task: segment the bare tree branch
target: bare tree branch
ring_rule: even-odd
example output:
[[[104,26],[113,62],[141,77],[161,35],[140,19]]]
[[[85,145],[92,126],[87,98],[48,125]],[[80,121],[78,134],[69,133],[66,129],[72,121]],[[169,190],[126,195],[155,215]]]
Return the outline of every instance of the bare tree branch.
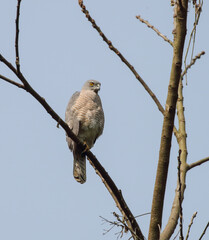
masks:
[[[186,240],[188,240],[191,227],[193,223],[193,221],[197,214],[197,212],[195,212],[192,217],[191,220],[191,221],[188,227],[187,233],[185,239]]]
[[[194,26],[190,34],[190,38],[188,44],[184,60],[185,71],[186,69],[187,71],[186,64],[187,66],[186,62],[188,54],[190,49],[192,37],[193,39],[193,44],[192,49],[191,60],[192,62],[194,47],[196,32],[196,28],[198,24],[200,16],[202,10],[203,0],[202,1],[200,4],[195,3],[195,17]],[[186,84],[187,82],[187,76],[186,78]]]
[[[16,29],[15,44],[16,60],[16,65],[17,71],[19,74],[20,70],[20,66],[19,51],[19,24],[20,8],[21,0],[17,0],[17,4],[16,19],[15,21],[16,25]]]
[[[0,78],[11,84],[12,84],[20,88],[25,89],[24,85],[23,85],[12,80],[0,74]]]
[[[104,231],[103,235],[107,234],[108,233],[116,226],[116,227],[120,227],[121,229],[122,230],[118,233],[117,233],[118,235],[117,240],[119,237],[122,238],[123,234],[126,230],[124,229],[126,228],[124,224],[125,223],[121,223],[118,221],[111,221],[101,216],[100,217],[103,221],[105,223],[109,223],[111,227],[108,229],[104,229]]]
[[[110,193],[115,201],[117,206],[122,213],[124,217],[129,224],[132,228],[133,229],[132,231],[139,235],[138,239],[144,239],[143,235],[133,215],[127,205],[122,195],[122,193],[117,187],[109,175],[105,170],[91,151],[88,151],[84,154],[86,154],[91,164],[94,168],[96,172],[100,177]],[[61,118],[50,106],[45,100],[45,99],[38,94],[30,85],[24,77],[21,72],[18,73],[12,65],[12,64],[7,61],[1,54],[0,56],[0,60],[6,64],[16,75],[23,83],[24,85],[24,89],[32,95],[45,109],[60,126],[65,130],[67,135],[74,141],[78,144],[79,148],[84,151],[86,148],[85,144],[84,144],[76,137],[68,126]],[[12,84],[16,85],[17,84],[11,83]]]
[[[191,69],[191,66],[193,66],[198,58],[199,60],[201,56],[205,54],[205,51],[203,51],[201,52],[192,59],[189,65],[187,65],[184,71],[183,71],[181,75],[181,79],[183,79],[184,76],[187,72],[190,67]]]
[[[187,165],[187,171],[192,169],[193,168],[202,164],[209,161],[209,157],[207,157],[205,158],[200,160],[193,163]]]
[[[100,177],[108,190],[115,201],[117,206],[128,223],[131,228],[133,232],[137,232],[134,234],[138,234],[138,239],[143,240],[144,238],[142,233],[134,217],[126,203],[122,195],[122,192],[117,187],[109,175],[90,150],[85,153],[89,160],[89,161],[94,168],[96,172]],[[19,74],[12,64],[7,61],[1,54],[0,57],[0,61],[1,61],[11,69],[24,85],[24,89],[32,95],[45,109],[52,118],[64,129],[66,133],[79,147],[82,151],[86,150],[86,145],[79,140],[74,134],[69,127],[61,118],[50,106],[43,97],[38,94],[30,85],[20,71]],[[10,83],[14,85],[16,84],[12,83]]]
[[[182,204],[184,197],[184,193],[186,186],[186,178],[187,162],[186,164],[187,158],[187,144],[186,139],[187,135],[186,132],[185,119],[183,101],[183,86],[181,78],[180,80],[178,90],[178,98],[176,108],[177,106],[177,113],[179,125],[179,136],[178,140],[179,148],[181,151],[180,159],[181,163],[180,169],[181,189],[181,196],[180,198],[179,184],[179,180],[177,181],[177,185],[170,215],[167,223],[160,237],[161,240],[165,240],[170,239],[170,238],[177,226],[179,217],[180,208],[180,204]],[[181,202],[178,200],[181,199]]]
[[[183,78],[187,71],[191,66],[195,64],[196,60],[200,58],[200,57],[206,53],[203,50],[202,52],[198,54],[195,58],[191,60],[190,64],[186,66],[186,68],[182,74],[181,75],[178,92],[177,110],[177,114],[179,122],[178,140],[179,148],[182,151],[181,156],[181,184],[182,186],[181,191],[182,192],[178,191],[179,185],[179,180],[177,183],[176,191],[174,199],[172,206],[171,213],[165,228],[162,233],[160,239],[165,240],[165,239],[169,239],[172,234],[174,231],[177,225],[180,211],[182,202],[183,202],[184,197],[184,193],[186,186],[186,173],[188,169],[189,171],[189,166],[187,163],[187,149],[186,138],[187,138],[185,122],[184,110],[183,101],[183,86],[182,82]],[[181,199],[181,202],[178,200]],[[181,193],[181,197],[180,199],[180,195]]]
[[[178,163],[178,174],[179,190],[179,204],[180,208],[179,212],[180,224],[179,223],[180,229],[180,238],[178,239],[182,240],[184,239],[183,234],[183,216],[182,201],[182,193],[181,195],[182,191],[181,176],[181,162],[180,158],[181,154],[181,149],[179,150]]]
[[[172,46],[173,46],[173,42],[164,35],[157,29],[146,20],[145,20],[139,15],[135,17],[143,23],[147,25],[147,27],[152,29],[153,30],[162,38]]]
[[[154,101],[156,104],[158,108],[161,113],[164,113],[164,109],[159,101],[155,95],[148,86],[145,82],[140,76],[135,69],[128,61],[119,51],[118,49],[114,47],[112,43],[105,35],[101,30],[97,24],[96,24],[95,20],[91,17],[84,4],[83,5],[83,0],[78,0],[79,4],[82,9],[82,10],[86,17],[91,23],[93,27],[94,28],[95,28],[104,41],[108,44],[109,48],[116,53],[121,60],[122,60],[135,76],[136,78],[142,85]]]
[[[150,215],[151,213],[152,212],[147,212],[149,213],[146,213],[135,216],[135,218],[141,217],[146,215]]]
[[[206,232],[208,227],[209,227],[209,222],[208,222],[204,230],[203,231],[203,232],[200,237],[199,240],[201,240],[202,239]]]
[[[83,0],[78,0],[79,4],[82,9],[82,11],[85,15],[88,20],[89,21],[90,21],[92,25],[97,31],[102,38],[107,44],[111,50],[115,52],[116,54],[127,67],[129,68],[136,78],[142,85],[151,97],[157,106],[159,110],[163,115],[164,113],[164,109],[160,102],[156,96],[148,86],[135,69],[128,61],[119,51],[118,49],[114,47],[112,43],[105,35],[95,21],[90,15],[88,11],[83,3]],[[176,137],[178,142],[178,132],[175,126],[174,125],[173,132],[174,130],[174,134]]]
[[[182,60],[186,31],[187,16],[188,0],[182,0],[182,7],[175,3],[176,12],[175,21],[176,22],[174,34],[173,49],[173,59],[172,64],[169,84],[165,110],[163,124],[158,164],[153,197],[152,204],[151,217],[148,240],[152,240],[155,239],[159,239],[159,233],[158,226],[161,227],[162,215],[164,200],[165,191],[167,179],[168,169],[170,158],[170,152],[171,146],[172,134],[174,123],[175,114],[176,106],[178,95],[178,88],[181,74]],[[168,237],[163,239],[169,239]]]

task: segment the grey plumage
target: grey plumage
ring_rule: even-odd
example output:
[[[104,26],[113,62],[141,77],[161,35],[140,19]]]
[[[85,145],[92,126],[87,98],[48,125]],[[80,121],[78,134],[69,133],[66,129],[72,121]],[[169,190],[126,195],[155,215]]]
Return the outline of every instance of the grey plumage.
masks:
[[[65,115],[65,120],[66,122],[72,130],[75,135],[83,142],[87,144],[89,148],[92,148],[97,138],[102,134],[104,126],[104,115],[101,101],[98,92],[100,89],[101,83],[95,80],[88,80],[83,86],[81,92],[75,92],[72,96],[68,104]],[[68,145],[73,154],[74,158],[73,173],[75,178],[78,182],[83,183],[86,181],[86,159],[76,144],[68,137],[67,138]]]

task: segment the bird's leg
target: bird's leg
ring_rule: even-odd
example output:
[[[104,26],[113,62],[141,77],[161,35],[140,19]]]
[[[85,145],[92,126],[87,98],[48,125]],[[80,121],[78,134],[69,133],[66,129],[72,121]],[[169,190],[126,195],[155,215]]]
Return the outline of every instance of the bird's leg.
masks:
[[[85,149],[81,152],[81,156],[82,155],[89,151],[90,149],[86,142],[84,140]]]

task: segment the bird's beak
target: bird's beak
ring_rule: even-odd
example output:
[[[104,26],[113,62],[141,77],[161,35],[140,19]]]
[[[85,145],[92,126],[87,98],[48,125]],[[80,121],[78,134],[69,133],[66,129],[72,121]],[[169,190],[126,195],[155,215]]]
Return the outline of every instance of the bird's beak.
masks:
[[[97,93],[100,89],[100,84],[97,84],[95,91],[96,90]]]

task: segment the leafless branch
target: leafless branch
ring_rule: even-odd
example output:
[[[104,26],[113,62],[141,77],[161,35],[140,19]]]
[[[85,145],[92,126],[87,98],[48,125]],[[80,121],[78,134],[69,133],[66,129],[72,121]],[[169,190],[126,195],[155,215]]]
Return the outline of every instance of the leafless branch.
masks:
[[[200,160],[193,163],[187,165],[187,171],[192,169],[193,168],[202,164],[209,161],[209,157],[207,157],[205,158]]]
[[[200,237],[199,240],[201,240],[202,239],[206,232],[208,227],[209,227],[209,222],[208,222],[204,230],[203,231],[203,232]]]
[[[192,52],[191,57],[191,61],[192,61],[194,49],[195,40],[196,32],[196,28],[198,24],[200,16],[202,10],[203,0],[202,0],[200,4],[195,3],[195,17],[194,26],[190,34],[190,36],[187,49],[186,52],[184,62],[185,70],[187,70],[186,67],[187,66],[186,62],[188,54],[190,49],[192,38],[193,38]],[[187,74],[186,76],[186,84],[187,82]],[[187,73],[186,71],[185,75]]]
[[[191,220],[191,221],[188,227],[187,234],[185,238],[185,240],[188,240],[191,227],[193,223],[193,221],[197,214],[197,212],[195,212],[192,217]]]
[[[191,66],[195,64],[196,60],[201,58],[201,56],[205,54],[205,51],[203,51],[201,52],[192,59],[189,65],[187,65],[185,69],[182,73],[181,75],[181,79],[183,79],[184,75],[186,74],[188,69],[192,67]]]
[[[183,234],[183,216],[182,201],[182,190],[181,175],[181,162],[180,158],[181,154],[181,149],[179,150],[178,163],[178,174],[179,190],[179,203],[180,209],[179,214],[180,222],[179,227],[180,225],[180,238],[178,239],[182,240],[184,239]]]
[[[152,212],[147,212],[149,213],[146,213],[135,216],[135,218],[141,217],[146,215],[150,215],[151,213]]]
[[[20,8],[21,0],[17,0],[17,4],[16,19],[15,21],[16,25],[16,30],[15,43],[16,59],[16,64],[17,72],[20,72],[20,66],[19,51],[19,24]]]
[[[129,63],[129,62],[121,53],[118,49],[114,47],[112,43],[105,35],[100,28],[96,23],[94,19],[93,20],[89,13],[89,11],[85,8],[87,7],[83,4],[83,0],[78,0],[78,2],[83,12],[88,20],[96,30],[102,38],[107,44],[112,51],[116,53],[116,54],[127,67],[129,68],[136,78],[142,85],[151,97],[157,106],[159,110],[163,115],[164,113],[164,109],[160,102],[156,96],[145,82],[140,76],[133,66]],[[174,126],[173,130],[176,137],[178,140],[178,132],[175,126]]]
[[[130,226],[130,227],[134,233],[135,231],[139,239],[144,239],[143,235],[133,215],[127,205],[122,195],[122,193],[117,187],[114,182],[97,159],[90,150],[85,153],[89,160],[91,164],[94,168],[96,172],[100,177],[115,201],[117,206]],[[41,96],[33,89],[20,71],[18,72],[11,63],[9,63],[1,54],[0,56],[0,61],[1,61],[11,70],[12,70],[24,85],[24,89],[32,95],[45,109],[51,116],[65,131],[68,136],[78,145],[80,149],[84,151],[86,148],[85,144],[80,141],[74,134],[69,127],[62,119],[51,107],[42,96]],[[12,83],[10,84],[17,85],[13,83]]]
[[[134,234],[134,239],[144,240],[143,235],[132,213],[126,203],[122,195],[122,193],[117,187],[114,182],[94,155],[91,151],[85,151],[85,153],[96,172],[100,177],[113,198],[132,232]],[[19,63],[20,62],[16,61],[17,68],[17,69],[0,54],[0,61],[6,65],[18,78],[22,82],[24,86],[24,90],[30,93],[43,107],[48,113],[65,131],[68,137],[70,137],[78,146],[82,151],[86,150],[86,145],[79,140],[71,130],[69,127],[55,111],[51,107],[42,96],[41,96],[34,90],[26,79],[21,72],[19,67]],[[16,37],[15,41],[16,55],[16,60],[19,58],[18,42],[19,26],[19,16],[20,6],[21,0],[18,0],[17,10],[16,27]],[[11,81],[7,81],[6,78],[2,78],[7,82],[20,87],[20,86]]]
[[[146,24],[148,28],[150,28],[156,32],[157,34],[158,35],[171,45],[173,48],[173,42],[164,35],[157,29],[146,20],[145,20],[139,15],[135,17],[143,23]]]
[[[121,220],[119,215],[117,213],[113,212],[113,215],[117,218],[118,222],[119,222],[125,226],[124,231],[125,232],[127,232],[129,230],[131,233],[133,238],[137,240],[138,240],[142,239],[138,237],[140,236],[137,236],[135,232],[132,232],[134,231],[130,228],[129,227],[125,222],[125,219]]]
[[[0,78],[13,85],[17,86],[19,88],[25,89],[24,85],[23,85],[12,80],[0,74]]]
[[[89,11],[85,8],[87,7],[83,4],[83,0],[78,0],[79,4],[82,9],[82,11],[85,15],[87,19],[91,22],[92,25],[97,31],[102,38],[107,44],[112,51],[116,53],[121,60],[122,60],[135,76],[136,78],[142,85],[154,101],[161,112],[164,113],[164,109],[159,101],[155,95],[148,86],[145,82],[140,76],[135,69],[128,61],[119,51],[118,49],[114,47],[112,43],[105,35],[96,23],[94,19],[93,20],[89,13]]]
[[[172,239],[174,240],[178,237],[180,230],[178,230],[178,231],[174,238]]]
[[[122,230],[115,234],[119,236],[116,238],[122,238],[123,234],[129,231],[132,233],[132,238],[134,235],[135,239],[139,239],[137,235],[131,230],[133,229],[130,229],[126,223],[125,219],[121,219],[121,215],[120,217],[116,212],[113,212],[113,216],[118,220],[116,221],[112,221],[108,220],[103,217],[99,216],[104,220],[102,221],[109,223],[111,227],[108,229],[106,230],[105,228],[105,233],[103,234],[107,234],[109,232],[116,226],[122,228],[120,229]]]
[[[103,221],[103,223],[108,223],[110,224],[110,228],[108,229],[104,229],[104,231],[103,235],[106,235],[108,233],[116,226],[121,228],[121,231],[119,232],[118,237],[123,236],[124,228],[125,228],[124,224],[119,223],[121,222],[115,221],[111,221],[101,216],[100,217]]]

